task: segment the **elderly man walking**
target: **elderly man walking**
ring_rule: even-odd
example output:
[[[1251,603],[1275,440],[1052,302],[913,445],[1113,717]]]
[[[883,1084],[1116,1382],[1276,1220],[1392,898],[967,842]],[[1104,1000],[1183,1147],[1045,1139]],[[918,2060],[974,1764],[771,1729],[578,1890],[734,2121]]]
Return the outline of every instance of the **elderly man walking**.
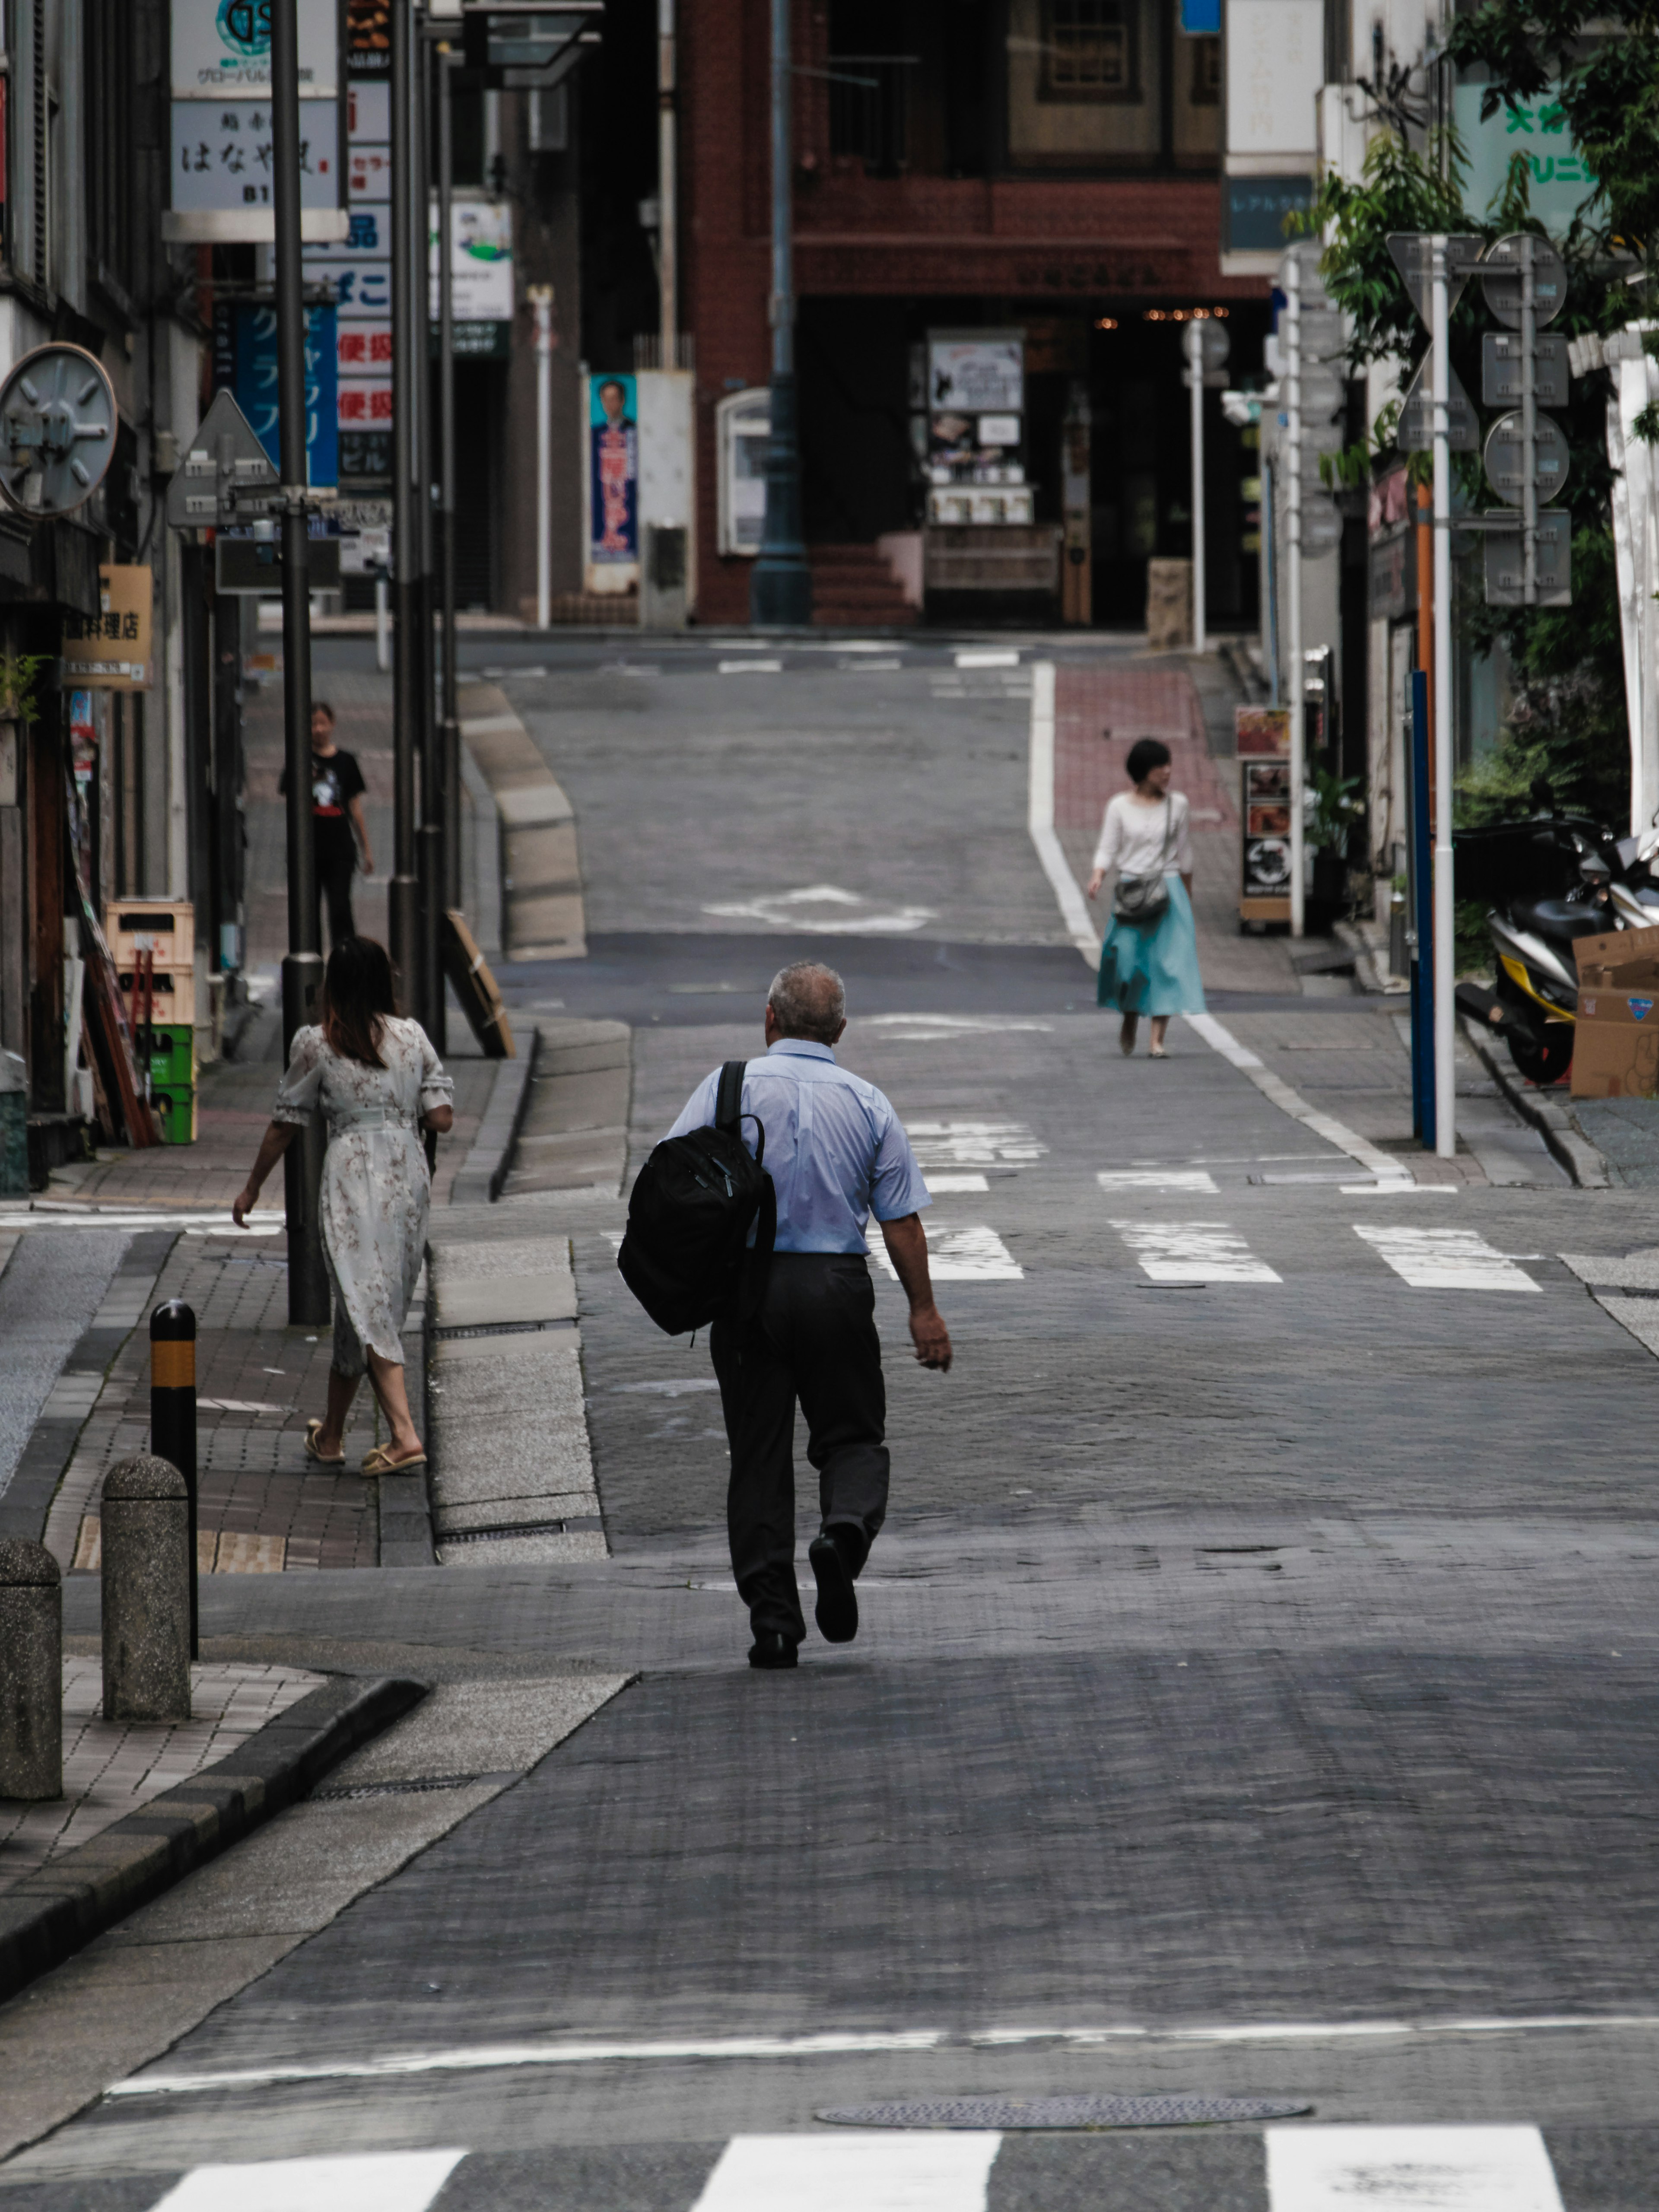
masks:
[[[808,1457],[819,1475],[822,1528],[808,1553],[817,1589],[815,1620],[829,1642],[850,1642],[859,1627],[854,1583],[884,1518],[889,1486],[884,1390],[864,1227],[872,1212],[909,1305],[909,1329],[917,1361],[930,1369],[950,1369],[951,1341],[933,1300],[920,1211],[931,1201],[902,1124],[883,1092],[838,1066],[833,1050],[847,1025],[844,987],[833,969],[806,962],[784,968],[771,984],[764,1014],[765,1056],[746,1063],[741,1110],[764,1126],[764,1165],[776,1188],[777,1231],[765,1292],[752,1322],[717,1321],[711,1339],[731,1452],[728,1523],[734,1576],[754,1627],[751,1668],[793,1668],[805,1630],[796,1584],[793,1443],[797,1399],[808,1421]],[[695,1092],[669,1135],[714,1125],[718,1069]],[[752,1153],[757,1140],[752,1120],[741,1129]]]

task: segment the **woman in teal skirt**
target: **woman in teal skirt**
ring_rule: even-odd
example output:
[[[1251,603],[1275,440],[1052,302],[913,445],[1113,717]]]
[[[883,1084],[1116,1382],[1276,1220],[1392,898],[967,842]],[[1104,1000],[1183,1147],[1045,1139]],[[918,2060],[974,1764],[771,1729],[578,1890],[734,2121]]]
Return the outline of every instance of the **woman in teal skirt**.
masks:
[[[1117,871],[1113,918],[1102,948],[1097,985],[1097,1004],[1115,1006],[1121,1013],[1120,1047],[1126,1057],[1133,1052],[1139,1015],[1150,1015],[1150,1058],[1167,1059],[1164,1040],[1170,1015],[1205,1012],[1190,896],[1192,874],[1188,799],[1169,790],[1173,769],[1169,748],[1156,738],[1142,738],[1130,750],[1126,765],[1133,789],[1113,797],[1106,808],[1087,893],[1096,899],[1109,872]]]

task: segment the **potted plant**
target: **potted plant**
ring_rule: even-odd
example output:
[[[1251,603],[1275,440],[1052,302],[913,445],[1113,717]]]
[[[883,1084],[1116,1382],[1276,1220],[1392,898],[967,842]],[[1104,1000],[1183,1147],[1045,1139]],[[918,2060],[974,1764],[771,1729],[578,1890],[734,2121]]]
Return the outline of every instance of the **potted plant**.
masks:
[[[1304,836],[1312,857],[1311,902],[1328,926],[1346,901],[1347,847],[1352,826],[1364,811],[1362,778],[1341,778],[1325,769],[1315,767],[1304,788]]]

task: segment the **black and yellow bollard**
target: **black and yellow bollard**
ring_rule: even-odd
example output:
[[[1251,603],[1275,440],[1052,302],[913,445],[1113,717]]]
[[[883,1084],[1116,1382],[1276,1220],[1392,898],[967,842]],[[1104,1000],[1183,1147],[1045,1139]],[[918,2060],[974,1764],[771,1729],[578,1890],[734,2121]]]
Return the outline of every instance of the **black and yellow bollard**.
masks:
[[[150,1452],[177,1468],[185,1478],[188,1498],[188,1553],[190,1573],[190,1651],[192,1660],[199,1656],[198,1598],[198,1517],[196,1351],[197,1322],[193,1310],[181,1301],[171,1300],[157,1307],[151,1315]]]

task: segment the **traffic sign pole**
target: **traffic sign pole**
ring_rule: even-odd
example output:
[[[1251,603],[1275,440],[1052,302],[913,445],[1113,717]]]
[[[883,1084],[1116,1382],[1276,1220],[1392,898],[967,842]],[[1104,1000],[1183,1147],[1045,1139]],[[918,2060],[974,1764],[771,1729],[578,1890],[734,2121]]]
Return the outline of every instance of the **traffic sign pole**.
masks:
[[[442,702],[441,734],[446,907],[459,908],[461,902],[459,823],[460,741],[459,726],[455,558],[456,512],[453,277],[451,238],[453,197],[453,74],[457,58],[446,44],[435,55],[439,137],[440,396],[441,556]],[[434,984],[439,1008],[444,1004],[441,974]]]
[[[1537,428],[1536,379],[1536,303],[1532,235],[1526,234],[1521,242],[1522,305],[1521,311],[1522,456],[1524,478],[1522,516],[1523,603],[1533,606],[1537,601],[1537,497],[1536,469]]]
[[[419,543],[415,304],[416,283],[426,285],[424,252],[417,261],[411,257],[410,210],[412,191],[415,29],[410,4],[397,4],[392,9],[391,107],[392,172],[390,204],[393,339],[393,619],[394,872],[388,887],[390,949],[403,1002],[411,1012],[419,1010],[420,919],[416,866],[416,746],[418,727],[421,657],[417,631]],[[417,333],[424,343],[426,313],[422,299]]]
[[[1431,291],[1432,373],[1434,708],[1433,987],[1435,1144],[1437,1156],[1450,1160],[1455,1154],[1454,890],[1452,830],[1453,687],[1451,605],[1449,240],[1437,234],[1433,238]]]
[[[1291,819],[1291,932],[1295,939],[1304,936],[1305,918],[1304,860],[1305,705],[1302,567],[1302,267],[1300,256],[1292,251],[1285,263],[1288,463],[1288,654],[1289,665]]]
[[[282,975],[283,1049],[287,1055],[296,1030],[313,1022],[322,978],[312,807],[310,631],[305,374],[306,328],[301,265],[301,164],[296,0],[275,0],[271,10],[272,135],[280,453],[289,950]],[[319,1116],[313,1116],[288,1149],[284,1162],[289,1324],[322,1327],[331,1317],[330,1291],[320,1239],[319,1194],[326,1133]]]

